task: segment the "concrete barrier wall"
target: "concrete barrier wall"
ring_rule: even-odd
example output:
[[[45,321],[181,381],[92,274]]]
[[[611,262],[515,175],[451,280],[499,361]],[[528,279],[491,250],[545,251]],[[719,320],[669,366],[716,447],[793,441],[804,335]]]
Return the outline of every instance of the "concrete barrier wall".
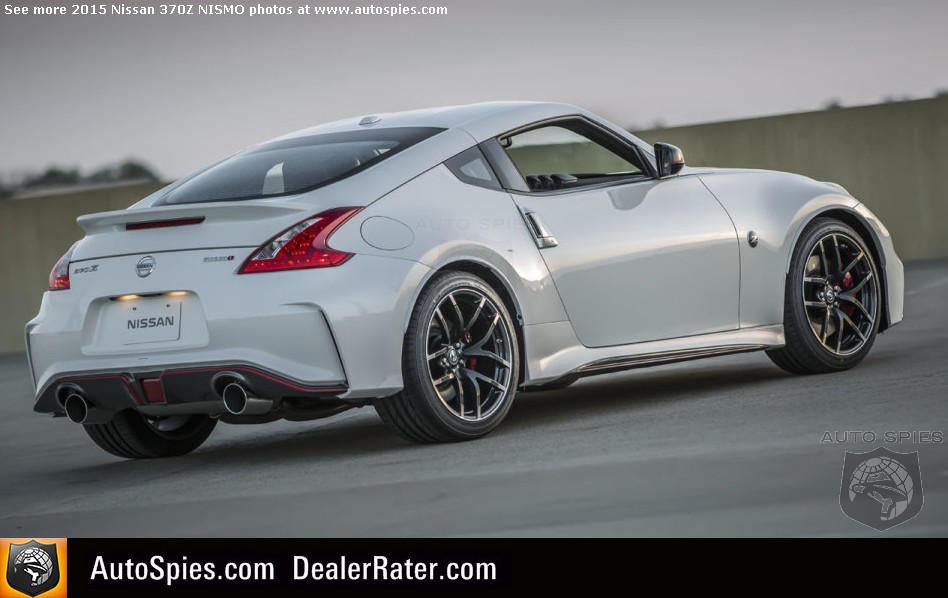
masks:
[[[24,351],[23,330],[26,322],[34,316],[38,310],[43,292],[48,288],[48,276],[53,265],[83,233],[76,221],[77,216],[96,212],[123,209],[163,186],[156,183],[106,186],[61,194],[0,200],[0,283],[2,290],[0,297],[0,354]]]
[[[782,169],[841,184],[878,214],[893,234],[898,251],[904,260],[948,258],[948,170],[948,97],[647,131],[637,133],[650,142],[665,141],[682,147],[689,165]],[[23,351],[23,326],[36,312],[52,265],[82,233],[74,221],[79,215],[124,208],[161,187],[152,183],[81,190],[62,194],[0,201],[0,283],[4,287],[0,307],[0,354]]]

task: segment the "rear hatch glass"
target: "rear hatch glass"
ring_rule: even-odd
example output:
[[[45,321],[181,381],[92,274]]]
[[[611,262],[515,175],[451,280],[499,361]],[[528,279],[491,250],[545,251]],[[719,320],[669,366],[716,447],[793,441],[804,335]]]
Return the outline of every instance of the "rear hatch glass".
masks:
[[[443,130],[430,127],[400,127],[338,132],[285,139],[248,149],[194,175],[174,187],[156,202],[155,206],[260,199],[304,193],[351,176]]]

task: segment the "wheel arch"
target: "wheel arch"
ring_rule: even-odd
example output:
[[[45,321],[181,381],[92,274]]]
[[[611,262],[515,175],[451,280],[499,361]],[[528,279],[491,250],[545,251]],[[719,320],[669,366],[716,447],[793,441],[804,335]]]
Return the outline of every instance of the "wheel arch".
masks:
[[[853,228],[867,244],[871,255],[877,267],[877,272],[879,277],[881,302],[880,313],[882,320],[879,327],[879,333],[890,327],[889,314],[889,302],[885,255],[879,238],[865,218],[855,210],[845,206],[829,206],[811,214],[801,224],[795,234],[788,255],[788,259],[785,267],[788,276],[794,252],[804,232],[811,223],[818,218],[829,218],[837,220]]]

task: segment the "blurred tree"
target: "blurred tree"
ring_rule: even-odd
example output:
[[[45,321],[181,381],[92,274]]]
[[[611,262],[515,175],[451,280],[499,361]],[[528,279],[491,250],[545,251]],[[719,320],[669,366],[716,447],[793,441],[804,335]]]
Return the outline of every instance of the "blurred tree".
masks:
[[[948,97],[948,89],[940,89],[935,91],[935,97]]]
[[[113,166],[108,166],[97,169],[86,177],[86,181],[94,183],[105,183],[117,180],[117,167]]]
[[[99,169],[87,176],[85,180],[89,182],[98,183],[146,179],[150,181],[158,181],[159,177],[147,166],[138,161],[128,160],[120,164],[107,166]]]
[[[40,174],[22,174],[0,180],[0,197],[10,196],[20,189],[74,185],[85,183],[109,183],[125,181],[138,181],[145,180],[157,182],[161,179],[151,168],[141,162],[134,160],[127,160],[120,163],[106,166],[94,171],[87,176],[83,176],[77,168],[68,169],[52,165]]]
[[[655,119],[651,124],[651,128],[654,130],[663,129],[666,127],[666,123],[661,119]]]
[[[23,188],[54,186],[77,184],[82,180],[78,169],[65,169],[54,166],[49,168],[42,174],[26,178],[22,184]]]
[[[829,100],[824,104],[823,109],[826,110],[832,110],[839,109],[843,107],[839,99],[834,98]]]

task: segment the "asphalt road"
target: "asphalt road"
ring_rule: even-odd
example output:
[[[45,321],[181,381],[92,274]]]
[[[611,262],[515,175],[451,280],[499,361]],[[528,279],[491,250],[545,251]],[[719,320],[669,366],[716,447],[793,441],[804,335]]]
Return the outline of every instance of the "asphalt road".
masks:
[[[824,432],[863,431],[948,431],[948,262],[915,264],[908,269],[906,321],[880,337],[866,362],[850,372],[814,377],[792,377],[773,366],[763,354],[743,355],[587,379],[563,391],[520,395],[503,427],[484,440],[445,446],[414,446],[389,433],[371,409],[353,410],[335,419],[299,424],[282,422],[261,426],[219,426],[207,444],[189,457],[139,462],[117,460],[96,448],[77,425],[34,414],[23,356],[0,358],[0,536],[383,536],[880,535],[844,516],[837,505],[844,451],[865,452],[880,443],[821,443]],[[948,535],[948,443],[887,445],[898,452],[919,450],[925,503],[920,515],[884,535]]]

